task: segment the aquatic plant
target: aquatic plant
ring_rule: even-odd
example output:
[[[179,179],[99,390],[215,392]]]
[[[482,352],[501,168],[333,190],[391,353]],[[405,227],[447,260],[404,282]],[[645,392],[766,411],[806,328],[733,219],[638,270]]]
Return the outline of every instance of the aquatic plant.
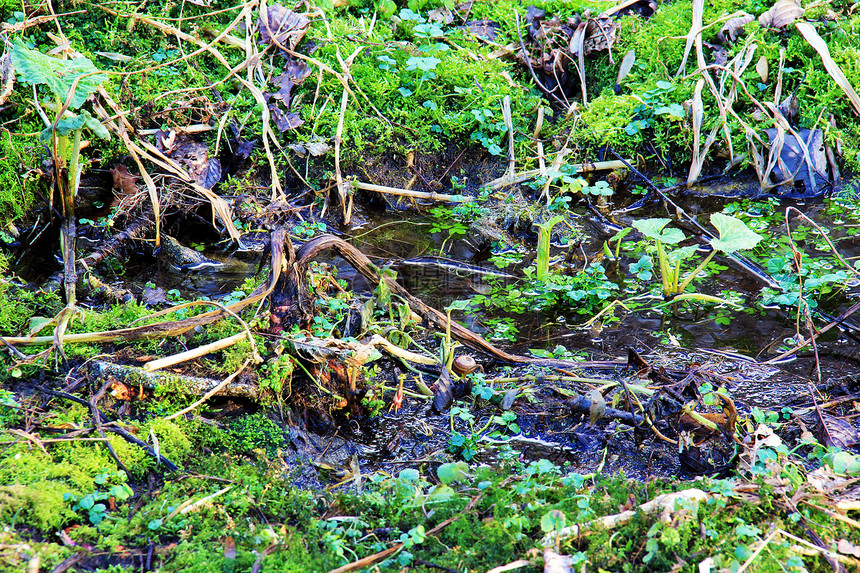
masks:
[[[679,296],[706,302],[726,302],[714,297],[699,293],[683,294],[691,282],[703,270],[718,252],[730,254],[740,250],[751,249],[756,246],[762,237],[748,228],[744,222],[739,219],[720,213],[713,213],[710,219],[713,226],[718,230],[719,237],[710,240],[711,251],[696,267],[681,278],[682,262],[692,257],[698,250],[697,245],[676,248],[667,252],[666,245],[677,245],[688,238],[679,228],[665,228],[672,220],[665,218],[652,218],[635,221],[632,226],[649,239],[653,240],[658,257],[659,269],[664,297],[678,299]],[[638,274],[643,272],[643,264],[641,259],[631,271]]]

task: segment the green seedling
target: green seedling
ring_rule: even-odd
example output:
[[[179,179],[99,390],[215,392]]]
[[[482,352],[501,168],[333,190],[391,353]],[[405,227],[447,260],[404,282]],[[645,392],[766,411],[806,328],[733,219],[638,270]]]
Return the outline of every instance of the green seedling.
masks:
[[[751,230],[739,219],[719,213],[713,213],[710,218],[712,225],[719,231],[719,238],[710,239],[712,250],[697,267],[681,279],[681,265],[683,261],[693,256],[697,250],[696,246],[681,247],[667,252],[665,245],[677,245],[687,238],[680,229],[666,227],[671,220],[666,218],[652,218],[634,222],[633,226],[646,237],[655,241],[664,296],[678,300],[679,294],[685,298],[711,302],[725,302],[718,298],[697,293],[682,295],[690,283],[707,265],[718,251],[729,255],[739,250],[752,249],[762,240],[761,236]]]
[[[41,134],[42,141],[49,144],[52,152],[55,172],[55,183],[59,188],[63,218],[61,241],[61,247],[64,263],[64,277],[67,305],[57,318],[56,338],[59,342],[59,351],[63,353],[62,338],[75,307],[75,287],[77,276],[75,266],[76,221],[74,213],[74,201],[78,190],[82,168],[80,160],[82,136],[84,129],[88,129],[99,138],[108,139],[110,134],[102,124],[85,110],[79,110],[91,93],[96,91],[106,76],[98,71],[89,59],[83,57],[67,60],[51,57],[29,48],[17,38],[13,42],[12,63],[22,82],[33,86],[46,85],[53,94],[53,102],[43,106],[35,105],[47,127]],[[54,119],[50,120],[44,113],[43,108],[54,111]]]

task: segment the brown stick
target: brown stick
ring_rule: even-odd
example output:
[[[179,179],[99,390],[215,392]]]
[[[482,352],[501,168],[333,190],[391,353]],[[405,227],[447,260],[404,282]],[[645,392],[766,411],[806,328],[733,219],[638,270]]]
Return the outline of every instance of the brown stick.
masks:
[[[354,246],[341,239],[331,235],[323,235],[307,243],[300,248],[296,255],[297,261],[295,270],[291,270],[289,274],[298,273],[299,277],[305,276],[304,269],[314,257],[327,250],[334,250],[367,279],[377,285],[383,280],[391,292],[405,299],[411,308],[424,319],[445,330],[448,326],[449,320],[446,314],[424,303],[412,295],[391,277],[380,274],[377,266],[372,263],[369,258]],[[477,334],[451,320],[450,327],[451,335],[470,348],[488,353],[503,361],[511,363],[532,364],[556,367],[597,367],[609,368],[626,367],[626,363],[611,361],[595,361],[577,362],[535,358],[511,354],[500,349]]]

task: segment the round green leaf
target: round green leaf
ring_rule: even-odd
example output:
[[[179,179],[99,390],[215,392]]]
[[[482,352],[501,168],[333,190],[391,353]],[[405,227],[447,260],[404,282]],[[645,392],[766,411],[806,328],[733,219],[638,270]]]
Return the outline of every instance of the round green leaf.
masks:
[[[729,254],[739,250],[750,249],[754,248],[762,239],[760,235],[749,229],[744,222],[734,217],[719,213],[715,213],[711,215],[711,223],[719,231],[719,239],[712,239],[710,243],[714,249]]]
[[[635,221],[632,226],[645,236],[654,240],[669,244],[676,244],[684,240],[686,237],[680,229],[670,228],[663,231],[663,228],[672,220],[667,218],[652,218]]]
[[[566,516],[562,511],[556,510],[552,510],[544,514],[541,520],[541,528],[544,533],[548,533],[554,531],[559,531],[566,526]]]
[[[459,481],[462,481],[468,478],[469,465],[462,461],[443,464],[437,469],[437,474],[441,482],[446,485]]]

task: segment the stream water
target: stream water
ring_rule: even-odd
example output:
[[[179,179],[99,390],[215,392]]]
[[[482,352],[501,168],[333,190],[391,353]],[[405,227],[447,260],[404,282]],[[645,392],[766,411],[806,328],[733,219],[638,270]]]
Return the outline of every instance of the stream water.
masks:
[[[626,359],[628,349],[634,349],[655,367],[706,370],[733,398],[742,417],[753,409],[770,410],[807,405],[810,386],[838,395],[855,391],[858,380],[857,318],[849,317],[841,329],[833,329],[818,340],[818,361],[808,352],[776,365],[760,364],[784,351],[809,332],[804,317],[786,305],[762,304],[762,282],[717,258],[721,271],[696,284],[704,293],[731,299],[737,308],[691,305],[631,312],[620,309],[586,327],[578,326],[590,317],[567,311],[513,313],[483,308],[453,315],[465,326],[516,353],[572,353],[592,359]],[[472,438],[475,459],[486,462],[501,456],[518,456],[524,460],[546,458],[580,471],[621,470],[634,477],[681,473],[676,449],[613,421],[596,427],[565,407],[554,385],[539,378],[534,383],[521,382],[495,389],[497,397],[519,387],[519,394],[512,406],[520,432],[478,433],[501,410],[497,401],[469,421],[434,412],[430,401],[407,397],[400,412],[384,411],[380,416],[343,429],[324,424],[291,427],[289,433],[300,484],[317,485],[318,471],[297,460],[326,458],[327,463],[396,470],[404,463],[431,462],[451,447],[452,433]],[[445,231],[432,232],[435,218],[398,211],[365,216],[366,223],[345,233],[347,238],[376,263],[395,270],[399,281],[409,292],[440,310],[456,301],[490,293],[493,284],[516,283],[533,254],[528,236],[520,236],[522,263],[501,270],[487,259],[501,247],[477,232],[451,239]],[[721,198],[701,191],[685,195],[683,207],[691,213],[710,213],[726,207],[764,237],[773,255],[791,258],[785,227],[779,214],[792,204],[824,228],[841,256],[851,265],[860,258],[860,216],[835,198],[805,203]],[[117,271],[116,282],[136,294],[151,286],[187,299],[228,297],[256,272],[261,254],[209,249],[199,255],[220,265],[177,264],[162,254],[141,253]],[[576,256],[602,261],[620,286],[617,297],[653,306],[662,301],[658,286],[648,289],[625,272],[642,252],[633,238],[624,239],[617,262],[604,256],[603,241],[587,237],[566,245],[554,244],[553,261],[567,260],[568,272],[577,272]],[[793,223],[792,239],[818,276],[837,269],[827,244],[807,223]],[[856,276],[839,282],[817,299],[816,319],[819,328],[847,309],[860,292]],[[341,259],[324,261],[361,296],[369,295],[373,288]],[[399,376],[413,376],[395,364],[379,375],[394,386]],[[487,379],[503,374],[501,365],[478,357],[487,367]],[[514,340],[505,340],[498,324],[510,325]],[[589,372],[589,376],[617,377],[619,373]],[[775,268],[771,262],[759,260],[763,269]],[[17,271],[36,276],[25,264]],[[18,260],[32,262],[32,258],[19,255]],[[526,373],[527,369],[515,369],[513,375]]]

